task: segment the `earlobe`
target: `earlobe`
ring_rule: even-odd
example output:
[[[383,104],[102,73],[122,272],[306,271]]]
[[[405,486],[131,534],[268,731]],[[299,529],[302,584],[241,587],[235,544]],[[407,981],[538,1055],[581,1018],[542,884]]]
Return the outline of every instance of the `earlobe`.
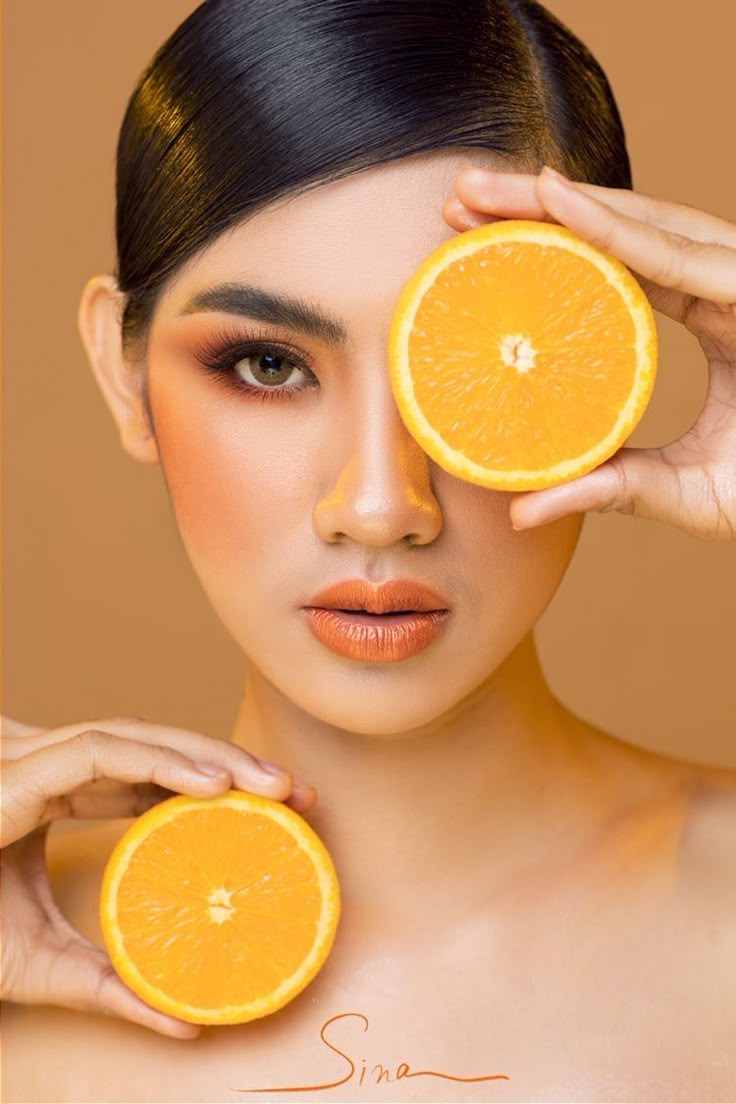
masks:
[[[136,460],[146,463],[159,463],[157,444],[146,415],[142,391],[143,383],[143,367],[129,362],[123,355],[121,339],[121,319],[123,298],[112,275],[104,274],[91,277],[83,288],[77,314],[78,331],[92,371],[118,427],[123,449]]]

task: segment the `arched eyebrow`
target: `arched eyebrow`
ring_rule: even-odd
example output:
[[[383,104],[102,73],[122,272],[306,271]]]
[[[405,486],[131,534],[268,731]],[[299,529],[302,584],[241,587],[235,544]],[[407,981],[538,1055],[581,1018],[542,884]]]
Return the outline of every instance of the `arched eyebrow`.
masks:
[[[180,313],[184,315],[205,311],[221,312],[242,315],[260,321],[282,326],[308,334],[328,344],[338,346],[345,345],[348,340],[347,330],[338,318],[323,312],[313,305],[301,299],[284,296],[256,286],[237,283],[224,283],[202,290],[190,298]]]

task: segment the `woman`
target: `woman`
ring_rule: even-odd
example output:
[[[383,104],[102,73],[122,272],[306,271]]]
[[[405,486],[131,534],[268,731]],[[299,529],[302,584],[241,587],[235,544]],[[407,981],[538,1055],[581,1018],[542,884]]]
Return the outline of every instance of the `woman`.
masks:
[[[336,1100],[728,1100],[734,1089],[736,772],[680,762],[630,746],[572,714],[550,692],[539,664],[532,631],[567,571],[586,511],[615,509],[671,524],[708,540],[733,540],[736,533],[736,226],[693,208],[634,193],[621,121],[606,77],[583,43],[533,0],[393,3],[207,0],[164,43],[131,96],[120,133],[117,167],[117,272],[89,279],[79,304],[79,330],[94,374],[131,457],[161,466],[182,540],[211,603],[246,655],[248,681],[230,743],[134,717],[88,720],[47,731],[7,720],[4,745],[4,1017],[7,1100],[170,1100],[313,1099]],[[510,217],[547,219],[565,224],[633,268],[655,307],[696,334],[709,362],[709,395],[699,419],[681,440],[653,450],[624,448],[588,476],[546,491],[509,495],[459,481],[432,463],[405,429],[392,398],[385,365],[387,331],[398,292],[424,256],[448,237],[480,221]],[[232,785],[284,800],[304,814],[330,848],[341,881],[343,912],[334,950],[314,982],[276,1015],[226,1029],[193,1027],[147,1008],[115,976],[102,949],[96,914],[101,869],[130,819],[171,792],[213,795]],[[305,610],[323,602],[323,588],[358,579],[338,601],[409,608],[422,584],[448,613],[438,639],[409,655],[383,648],[371,658],[352,659],[314,636]],[[60,816],[99,817],[99,828],[53,841],[43,865],[47,825]],[[357,613],[352,620],[391,642],[390,613]],[[540,169],[546,162],[581,183],[570,191]],[[225,770],[220,776],[193,772],[196,762]],[[265,759],[286,773],[263,773]]]

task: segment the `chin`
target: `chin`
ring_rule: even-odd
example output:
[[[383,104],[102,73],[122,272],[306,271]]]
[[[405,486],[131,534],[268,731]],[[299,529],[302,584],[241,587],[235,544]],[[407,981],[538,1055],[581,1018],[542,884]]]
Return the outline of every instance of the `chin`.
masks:
[[[423,728],[435,731],[439,723],[458,707],[483,681],[484,672],[479,678],[468,680],[468,670],[458,671],[458,682],[453,682],[446,660],[442,667],[442,677],[438,678],[436,670],[428,667],[421,671],[417,665],[410,671],[408,665],[394,663],[362,665],[354,664],[352,671],[345,668],[329,670],[322,679],[311,667],[308,686],[289,684],[288,680],[276,683],[280,691],[305,713],[322,723],[350,733],[390,740],[413,734],[420,739]]]

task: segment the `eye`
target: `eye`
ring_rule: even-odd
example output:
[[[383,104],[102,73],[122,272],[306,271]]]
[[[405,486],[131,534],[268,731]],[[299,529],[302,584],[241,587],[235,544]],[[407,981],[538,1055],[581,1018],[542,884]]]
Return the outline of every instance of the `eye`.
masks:
[[[292,360],[287,358],[282,350],[274,346],[253,346],[239,350],[236,354],[239,358],[232,365],[232,371],[247,384],[257,386],[264,384],[270,390],[276,389],[278,385],[285,384],[289,379],[293,379],[295,372],[304,374],[304,370]]]
[[[308,363],[309,359],[304,353],[297,353],[284,343],[264,340],[249,340],[241,335],[219,334],[195,351],[195,357],[207,371],[220,378],[223,383],[242,393],[248,393],[261,399],[291,398],[301,391],[313,389],[319,385]]]

